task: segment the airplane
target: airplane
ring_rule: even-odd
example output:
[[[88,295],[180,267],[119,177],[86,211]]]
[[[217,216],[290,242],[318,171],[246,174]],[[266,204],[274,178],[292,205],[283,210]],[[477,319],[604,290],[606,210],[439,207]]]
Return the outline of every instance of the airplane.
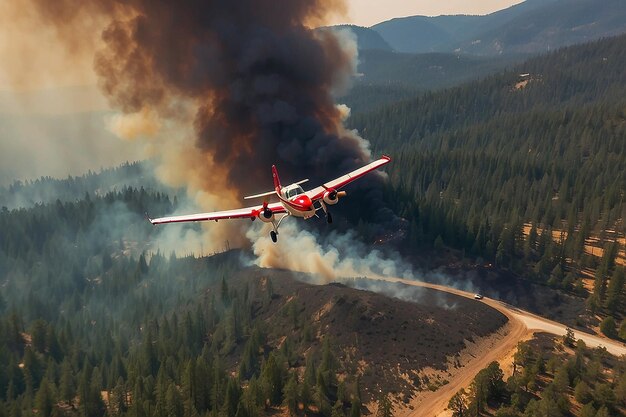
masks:
[[[302,189],[301,184],[306,183],[308,179],[301,180],[284,187],[281,184],[276,166],[272,165],[272,173],[274,185],[274,190],[246,197],[243,199],[252,199],[276,195],[280,201],[272,203],[265,201],[260,205],[238,209],[214,212],[165,217],[153,219],[146,216],[152,225],[170,223],[193,222],[228,219],[248,218],[253,221],[258,218],[265,223],[271,223],[273,227],[270,236],[273,242],[277,242],[279,226],[285,218],[292,216],[307,219],[317,216],[317,211],[322,209],[328,223],[332,223],[332,216],[327,206],[336,204],[339,200],[347,195],[345,191],[338,191],[344,186],[391,161],[389,156],[383,155],[381,158],[349,173],[306,192]]]

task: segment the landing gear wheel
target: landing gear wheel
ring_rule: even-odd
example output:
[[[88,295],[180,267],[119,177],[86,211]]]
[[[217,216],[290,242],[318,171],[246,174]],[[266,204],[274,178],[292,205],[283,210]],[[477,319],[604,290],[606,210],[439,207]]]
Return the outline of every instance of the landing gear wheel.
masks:
[[[276,243],[277,241],[277,233],[274,231],[270,231],[270,236],[273,242]]]
[[[326,216],[327,222],[329,224],[331,224],[333,220],[332,221],[332,216],[330,212],[328,212]]]

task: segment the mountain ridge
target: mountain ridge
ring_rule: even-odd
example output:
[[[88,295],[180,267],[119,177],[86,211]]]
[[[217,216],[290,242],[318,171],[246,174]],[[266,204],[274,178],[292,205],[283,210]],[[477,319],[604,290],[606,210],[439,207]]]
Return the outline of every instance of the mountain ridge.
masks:
[[[482,16],[469,15],[413,16],[392,19],[372,26],[395,51],[412,53],[427,52],[458,52],[483,55],[493,55],[515,53],[540,53],[563,46],[589,41],[603,37],[616,35],[626,31],[626,9],[620,0],[608,0],[602,3],[601,7],[593,0],[560,0],[532,1],[528,0],[502,10]]]

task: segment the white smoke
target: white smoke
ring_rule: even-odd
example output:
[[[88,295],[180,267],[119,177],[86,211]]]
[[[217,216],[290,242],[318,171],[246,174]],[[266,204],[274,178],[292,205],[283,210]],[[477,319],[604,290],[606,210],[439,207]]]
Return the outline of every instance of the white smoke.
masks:
[[[311,273],[320,276],[324,283],[339,280],[344,277],[412,277],[413,273],[410,266],[398,257],[391,258],[384,255],[380,250],[368,248],[357,240],[353,231],[342,234],[335,232],[330,233],[324,243],[320,243],[317,238],[312,232],[298,228],[296,224],[297,219],[286,219],[279,229],[279,238],[276,244],[272,242],[268,234],[272,226],[256,224],[248,230],[246,235],[252,244],[252,248],[256,258],[253,262],[259,267],[288,269],[294,271]]]

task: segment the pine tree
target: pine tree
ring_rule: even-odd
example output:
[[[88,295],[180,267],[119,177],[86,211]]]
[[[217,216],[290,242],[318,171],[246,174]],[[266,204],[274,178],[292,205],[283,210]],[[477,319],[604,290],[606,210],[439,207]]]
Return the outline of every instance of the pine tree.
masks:
[[[329,387],[325,379],[325,374],[318,369],[316,387],[315,385],[314,396],[316,405],[320,413],[325,416],[329,416],[331,413],[331,405],[329,397],[330,396]]]
[[[69,360],[64,360],[61,367],[61,375],[59,385],[59,398],[63,401],[65,401],[68,405],[72,405],[73,398],[76,394],[73,372]]]
[[[189,359],[186,364],[185,369],[183,373],[181,384],[181,396],[183,403],[184,412],[185,416],[189,416],[195,413],[197,414],[196,406],[195,389],[195,362],[193,359]]]
[[[173,382],[169,384],[166,392],[165,403],[166,415],[169,417],[182,417],[184,413],[183,403],[178,390]]]
[[[30,330],[32,345],[36,352],[44,353],[46,349],[46,332],[47,324],[44,320],[38,319],[31,325]]]
[[[467,395],[466,390],[462,389],[454,395],[450,400],[448,404],[448,408],[453,412],[453,417],[465,417],[468,411],[467,400]]]
[[[586,403],[581,409],[580,413],[580,417],[595,417],[596,415],[596,410],[592,403]]]
[[[109,404],[109,408],[114,414],[119,415],[123,415],[127,411],[128,407],[127,392],[125,383],[121,376],[119,377],[115,386],[110,396]]]
[[[616,326],[614,318],[611,316],[607,316],[600,324],[600,331],[605,335],[610,338],[616,338],[617,336]]]
[[[289,378],[283,389],[284,402],[291,416],[297,415],[298,403],[299,399],[298,390],[298,381],[297,376],[295,372],[290,372]]]
[[[233,378],[229,378],[226,387],[225,397],[224,401],[223,410],[224,414],[229,417],[234,417],[237,411],[239,402],[241,395],[241,390],[239,384],[237,380]]]
[[[147,329],[144,336],[142,344],[142,364],[147,371],[155,377],[159,368],[157,354],[154,341],[154,337],[151,325],[147,325]]]
[[[195,406],[199,413],[203,413],[210,408],[210,399],[213,381],[211,377],[210,367],[204,358],[204,354],[197,357],[194,375],[195,377],[192,390],[195,396],[194,400]]]
[[[139,272],[143,275],[147,274],[149,270],[148,264],[147,264],[145,255],[146,254],[142,253],[139,258],[138,264],[138,268]]]
[[[605,305],[611,314],[615,314],[615,312],[619,309],[621,301],[623,297],[623,292],[625,280],[625,275],[623,267],[616,267],[614,272],[609,282],[607,289],[607,295]]]
[[[52,415],[53,405],[55,401],[53,397],[53,391],[47,378],[43,378],[41,382],[35,398],[35,407],[40,415],[44,417],[49,417]]]
[[[569,376],[567,367],[565,365],[556,370],[554,381],[554,386],[558,392],[563,393],[567,391],[569,384]]]
[[[592,399],[590,387],[584,381],[580,381],[575,387],[574,391],[574,395],[576,399],[579,403],[584,404],[588,403]]]
[[[474,379],[470,385],[469,389],[471,401],[470,403],[472,409],[475,414],[479,414],[483,412],[486,406],[486,402],[488,398],[488,388],[487,381],[483,374],[479,373]]]
[[[312,397],[311,386],[305,377],[301,385],[300,384],[299,396],[300,400],[302,403],[305,411],[307,410],[309,405],[310,405]]]
[[[566,333],[563,337],[563,341],[564,345],[570,347],[574,347],[575,341],[575,337],[574,332],[571,328],[567,327],[566,329]]]
[[[266,387],[267,391],[267,398],[272,405],[279,405],[282,401],[282,373],[273,351],[263,365],[260,378],[262,385]]]

